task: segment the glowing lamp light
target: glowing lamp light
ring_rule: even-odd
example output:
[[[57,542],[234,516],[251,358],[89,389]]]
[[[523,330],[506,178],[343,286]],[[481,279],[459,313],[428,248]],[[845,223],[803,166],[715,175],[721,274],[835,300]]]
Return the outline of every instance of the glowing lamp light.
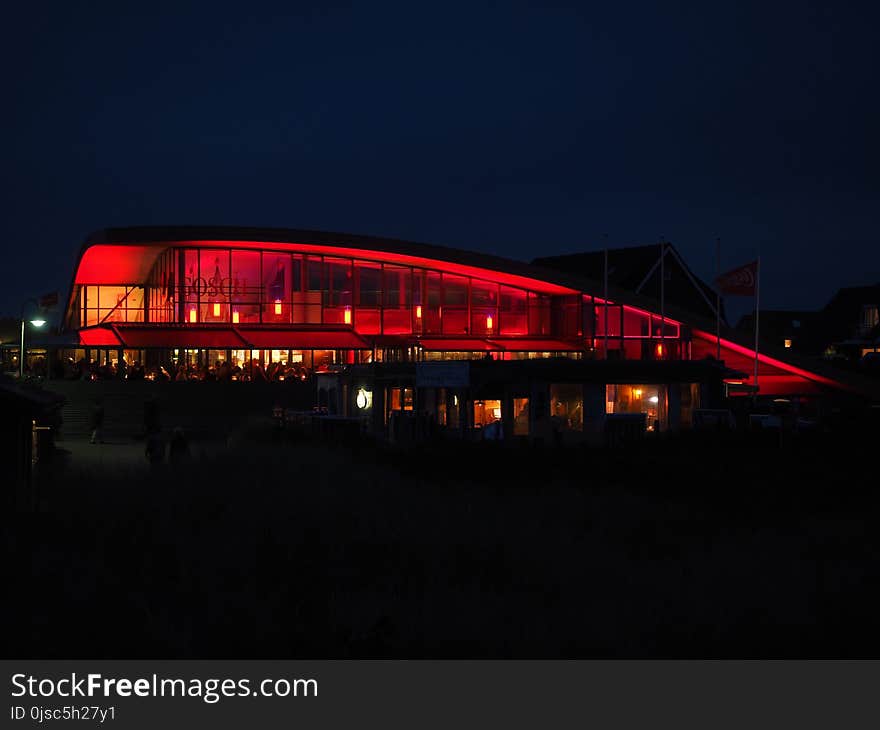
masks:
[[[638,399],[642,397],[642,389],[638,388],[634,388],[632,392],[634,398]]]
[[[652,403],[656,404],[659,400],[658,396],[654,395],[656,396],[650,396],[648,400]]]
[[[232,315],[232,322],[237,325],[240,321],[240,314],[238,310],[233,310]]]
[[[197,322],[197,311],[195,307],[192,307],[189,311],[189,323],[193,323]]]
[[[351,307],[345,307],[344,312],[344,324],[351,324],[352,316]]]
[[[493,327],[493,318],[491,315],[487,315],[486,320],[486,327],[487,331],[491,331]]]
[[[282,307],[281,300],[277,299],[276,299],[274,303],[274,311],[275,315],[281,315],[282,313]]]
[[[220,315],[220,306],[221,306],[219,302],[214,302],[213,305],[213,316],[215,317],[219,317]]]
[[[661,344],[657,344],[656,347],[656,353],[658,357],[662,357],[663,355],[663,345]]]
[[[417,319],[421,319],[422,315],[422,309],[421,305],[417,305],[415,309],[415,315]]]
[[[36,319],[30,320],[31,325],[32,325],[37,328],[39,328],[46,324],[46,320],[38,318]]]
[[[356,405],[358,409],[363,410],[370,408],[372,405],[372,392],[360,387],[356,395]]]

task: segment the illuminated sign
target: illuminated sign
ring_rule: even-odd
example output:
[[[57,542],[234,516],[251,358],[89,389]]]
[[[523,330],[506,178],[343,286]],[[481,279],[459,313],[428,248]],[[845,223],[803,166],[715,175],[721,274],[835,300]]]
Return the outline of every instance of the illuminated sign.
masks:
[[[361,387],[356,394],[356,405],[358,409],[365,410],[372,407],[372,400],[373,396],[372,391],[369,391]]]

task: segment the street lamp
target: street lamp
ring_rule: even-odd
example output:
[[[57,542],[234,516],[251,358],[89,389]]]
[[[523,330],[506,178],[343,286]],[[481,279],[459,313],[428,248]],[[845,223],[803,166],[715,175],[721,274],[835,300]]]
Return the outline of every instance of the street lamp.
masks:
[[[21,309],[21,334],[19,358],[19,370],[20,380],[24,380],[25,346],[25,336],[26,322],[24,314],[26,306],[30,303],[35,303],[39,308],[39,304],[36,299],[30,298],[23,303]],[[46,324],[46,320],[38,317],[30,320],[30,324],[36,328],[41,328]]]

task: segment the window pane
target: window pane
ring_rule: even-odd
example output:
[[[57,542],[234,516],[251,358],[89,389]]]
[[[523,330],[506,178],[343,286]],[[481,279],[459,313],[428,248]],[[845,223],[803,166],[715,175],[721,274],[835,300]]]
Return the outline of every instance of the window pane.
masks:
[[[499,326],[502,335],[521,335],[528,334],[527,302],[526,291],[502,285],[500,297],[501,310]]]
[[[262,263],[262,281],[265,294],[265,301],[263,307],[263,321],[273,323],[287,323],[291,321],[291,300],[290,291],[291,269],[291,257],[287,254],[264,251]]]
[[[229,265],[229,252],[225,250],[213,249],[202,249],[200,253],[200,314],[199,321],[206,322],[228,322],[230,318],[229,303],[230,292]]]
[[[444,334],[469,334],[468,309],[468,279],[465,277],[443,274],[442,280],[443,292],[442,329]]]
[[[497,308],[498,288],[495,284],[474,279],[471,283],[471,333],[483,335],[498,334],[498,312]]]
[[[583,387],[578,384],[550,384],[550,397],[551,419],[559,429],[579,431],[583,430]]]
[[[259,251],[233,251],[231,256],[232,280],[231,294],[232,302],[231,320],[233,324],[255,323],[260,321],[261,263],[261,256]]]
[[[384,268],[384,334],[403,334],[412,332],[413,311],[411,307],[412,283],[412,272],[408,267],[386,266]]]

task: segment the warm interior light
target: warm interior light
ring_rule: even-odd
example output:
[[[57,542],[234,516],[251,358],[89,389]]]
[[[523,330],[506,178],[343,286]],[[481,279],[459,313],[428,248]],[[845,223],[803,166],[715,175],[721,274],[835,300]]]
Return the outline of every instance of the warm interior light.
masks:
[[[659,397],[655,395],[656,396],[652,396],[648,399],[651,403],[655,403],[655,404],[659,402]]]
[[[787,348],[791,348],[792,346],[792,340],[786,338],[784,341],[784,347]]]
[[[417,319],[421,319],[422,315],[422,309],[421,305],[417,305],[415,309],[415,315]]]
[[[195,307],[192,307],[189,311],[189,320],[192,324],[193,323],[197,322],[197,311]]]
[[[215,317],[219,317],[220,315],[220,306],[221,306],[219,302],[214,302],[213,305],[213,316]]]
[[[356,397],[356,404],[359,409],[364,410],[370,408],[372,405],[372,391],[368,391],[363,388],[358,390]]]
[[[281,315],[282,313],[282,307],[281,300],[277,299],[276,298],[274,305],[274,311],[275,315]]]
[[[487,315],[486,320],[486,327],[487,331],[491,331],[493,327],[493,318],[491,315]]]
[[[352,318],[351,307],[345,307],[344,312],[344,324],[351,324]]]
[[[34,319],[29,322],[35,327],[39,328],[43,326],[46,322],[46,320],[37,318],[39,319]]]
[[[238,310],[233,310],[232,315],[232,322],[237,325],[240,321],[240,315]]]
[[[638,399],[642,397],[642,390],[639,388],[634,388],[632,392],[635,399]]]
[[[662,357],[663,353],[663,345],[658,343],[656,346],[656,353],[658,357]]]

